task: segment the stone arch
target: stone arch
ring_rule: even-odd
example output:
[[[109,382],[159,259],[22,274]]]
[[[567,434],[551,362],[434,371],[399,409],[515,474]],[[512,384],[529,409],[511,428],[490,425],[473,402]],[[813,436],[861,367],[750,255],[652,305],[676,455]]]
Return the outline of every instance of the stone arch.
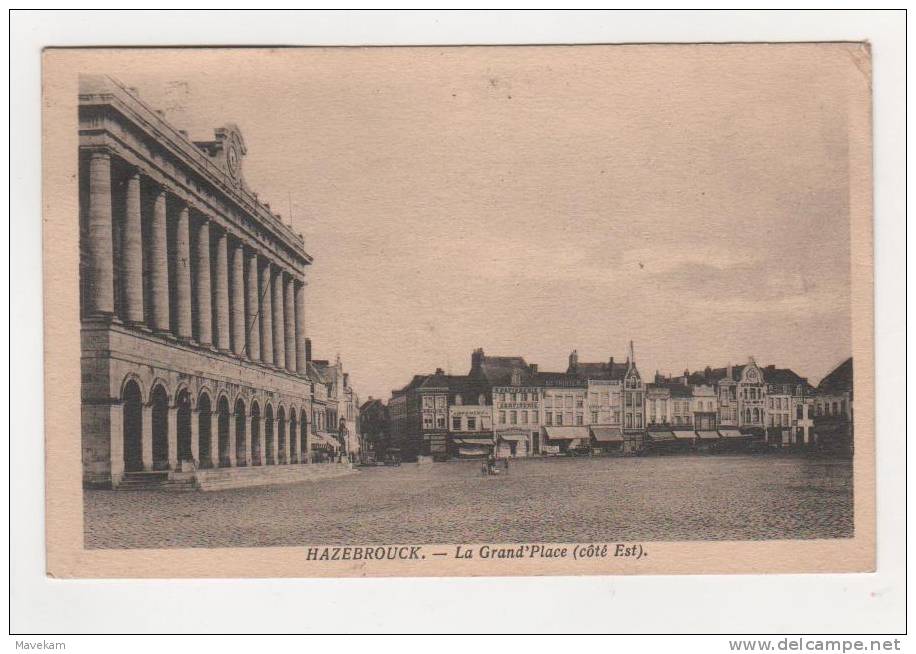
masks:
[[[128,372],[124,377],[121,384],[118,397],[123,398],[128,383],[134,382],[139,390],[141,395],[141,403],[144,397],[148,399],[147,388],[140,376],[133,372]]]
[[[213,412],[210,391],[204,387],[198,394],[197,402],[198,418],[199,451],[200,463],[201,467],[212,467],[213,456],[212,419]]]
[[[246,436],[247,428],[247,413],[245,403],[240,395],[236,400],[234,408],[235,429],[236,441],[235,445],[236,447],[235,457],[237,466],[247,466],[247,440]]]
[[[150,398],[152,429],[152,460],[153,468],[157,470],[165,470],[169,468],[169,439],[168,428],[169,394],[163,383],[157,382],[151,387]]]
[[[273,407],[269,401],[265,405],[264,418],[265,440],[265,464],[272,465],[276,463],[276,458],[274,432],[275,428]]]
[[[287,427],[287,415],[284,407],[282,404],[278,407],[277,414],[277,460],[278,464],[284,464],[288,462]]]
[[[142,439],[143,425],[143,392],[141,383],[135,375],[128,375],[122,384],[121,394],[123,433],[123,446],[124,468],[125,472],[143,471]]]
[[[164,378],[157,376],[153,378],[153,379],[149,387],[150,391],[148,398],[148,402],[152,405],[153,393],[159,386],[165,393],[167,401],[171,404],[170,400],[173,396],[168,383]]]
[[[260,406],[257,399],[252,399],[250,410],[250,429],[249,433],[251,442],[251,463],[254,467],[262,465],[261,441],[261,419]]]
[[[225,399],[226,403],[230,408],[234,406],[234,402],[228,391],[224,388],[218,388],[216,394],[215,407],[216,405],[218,411],[220,403]]]
[[[230,423],[231,418],[228,398],[225,393],[221,393],[217,402],[217,429],[218,463],[219,467],[228,467],[231,465],[230,452],[230,441],[229,437]]]
[[[190,390],[190,387],[187,381],[182,381],[177,382],[172,399],[172,404],[177,407],[179,399],[183,392],[186,392],[192,407],[193,405],[194,398]]]

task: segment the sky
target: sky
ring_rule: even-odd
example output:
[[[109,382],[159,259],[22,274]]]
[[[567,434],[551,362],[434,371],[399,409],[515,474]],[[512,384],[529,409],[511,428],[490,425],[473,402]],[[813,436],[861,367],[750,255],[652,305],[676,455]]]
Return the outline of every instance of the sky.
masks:
[[[308,272],[307,327],[316,359],[341,357],[362,399],[383,396],[437,367],[463,375],[477,346],[494,355],[521,355],[544,370],[563,370],[574,347],[581,361],[623,360],[632,339],[643,376],[748,361],[792,368],[815,383],[851,352],[849,182],[847,115],[856,64],[843,50],[805,46],[643,46],[523,48],[363,48],[221,51],[134,51],[123,57],[100,57],[98,70],[137,88],[142,99],[196,139],[211,139],[213,127],[237,123],[248,147],[242,170],[247,185],[303,234],[314,263]]]

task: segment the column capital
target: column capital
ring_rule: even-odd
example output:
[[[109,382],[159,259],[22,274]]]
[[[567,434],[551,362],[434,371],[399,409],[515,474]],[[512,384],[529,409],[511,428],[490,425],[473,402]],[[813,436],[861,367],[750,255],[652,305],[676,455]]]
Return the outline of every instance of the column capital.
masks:
[[[94,145],[80,148],[82,151],[88,153],[90,159],[101,158],[111,158],[114,154],[113,149],[107,145]]]

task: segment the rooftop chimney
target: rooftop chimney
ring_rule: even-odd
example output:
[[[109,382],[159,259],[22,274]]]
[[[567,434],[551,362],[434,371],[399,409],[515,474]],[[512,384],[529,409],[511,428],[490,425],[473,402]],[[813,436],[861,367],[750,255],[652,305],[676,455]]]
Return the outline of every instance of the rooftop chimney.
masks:
[[[441,368],[436,368],[435,370],[435,374],[438,375],[443,375],[444,373],[443,369]]]
[[[478,369],[482,366],[484,356],[484,352],[483,348],[477,348],[472,352],[471,363],[472,369]]]
[[[532,374],[536,374],[538,371],[538,364],[532,363],[533,364],[529,364],[529,369]]]
[[[635,366],[635,357],[633,341],[631,340],[629,343],[629,359]]]

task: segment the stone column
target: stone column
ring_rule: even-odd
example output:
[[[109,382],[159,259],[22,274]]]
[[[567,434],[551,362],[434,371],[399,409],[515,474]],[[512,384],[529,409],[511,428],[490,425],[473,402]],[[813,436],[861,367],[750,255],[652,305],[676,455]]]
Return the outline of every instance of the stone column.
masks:
[[[245,356],[247,352],[247,342],[245,311],[244,266],[244,252],[242,244],[238,243],[232,248],[230,285],[231,291],[231,313],[232,349],[233,353],[239,356]]]
[[[295,288],[294,308],[295,318],[295,342],[296,364],[296,372],[303,375],[307,372],[305,349],[305,284],[302,282],[295,282]]]
[[[170,470],[178,470],[178,464],[177,440],[178,426],[178,408],[177,403],[169,405],[167,415],[168,433],[167,437],[168,443],[168,464]]]
[[[192,311],[191,288],[189,213],[188,205],[183,205],[178,212],[175,243],[176,247],[175,265],[176,283],[176,335],[182,339],[190,339],[192,334]]]
[[[144,471],[151,471],[153,466],[152,429],[152,404],[144,403],[142,407],[141,453],[142,459],[142,466]]]
[[[290,372],[296,372],[296,348],[293,281],[289,275],[285,273],[283,274],[284,294],[284,316],[285,354],[285,367]]]
[[[273,350],[272,303],[272,284],[271,267],[268,262],[259,270],[260,282],[260,322],[261,344],[261,361],[272,366],[274,359]]]
[[[113,253],[112,226],[111,169],[110,155],[106,152],[92,152],[89,161],[89,196],[87,250],[87,263],[88,283],[86,287],[85,309],[88,316],[113,315],[114,307]]]
[[[219,425],[219,416],[218,407],[219,405],[218,400],[212,407],[210,421],[210,467],[215,469],[220,467]]]
[[[195,298],[197,307],[198,325],[198,341],[201,345],[208,346],[213,343],[212,334],[212,297],[210,251],[210,238],[209,221],[204,219],[198,227],[196,248],[197,274],[195,289]]]
[[[298,463],[298,459],[299,445],[298,441],[299,437],[298,433],[298,415],[297,417],[295,430],[292,429],[293,422],[291,420],[289,424],[290,437],[289,442],[290,447],[289,448],[290,454],[289,459],[290,463]]]
[[[200,455],[199,442],[200,438],[199,427],[199,409],[195,408],[192,409],[190,418],[191,422],[191,456],[197,466],[200,467]]]
[[[216,334],[217,347],[223,351],[230,351],[229,312],[229,293],[228,284],[227,235],[225,231],[218,231],[216,245],[215,277],[216,316],[217,317]]]
[[[275,415],[270,421],[270,427],[271,433],[267,435],[270,440],[270,459],[265,459],[268,464],[274,465],[278,463],[278,456],[277,445],[278,441],[277,422]],[[265,417],[264,423],[265,431],[269,423]]]
[[[257,420],[258,428],[259,449],[260,457],[260,465],[267,465],[266,442],[266,437],[264,420],[264,416],[258,416]]]
[[[229,467],[237,467],[236,448],[236,414],[234,410],[230,412],[229,421],[229,428],[228,432],[229,440]]]
[[[307,413],[306,437],[305,450],[305,463],[311,463],[312,461],[311,439],[312,431],[314,426],[312,420],[312,413],[311,408]]]
[[[109,459],[111,479],[113,484],[117,484],[123,476],[124,472],[124,450],[123,452],[124,438],[123,432],[124,428],[123,421],[124,406],[123,402],[114,402],[109,405],[109,447],[110,459]]]
[[[162,188],[155,197],[150,234],[149,252],[150,256],[150,285],[152,303],[151,310],[151,328],[158,332],[168,332],[170,328],[169,293],[167,240],[166,191]]]
[[[273,338],[274,364],[280,368],[284,368],[286,363],[285,356],[285,334],[284,301],[283,276],[282,271],[277,270],[275,274],[272,273],[272,278]]]
[[[128,176],[126,191],[126,209],[122,235],[121,269],[124,316],[125,321],[132,324],[141,324],[144,320],[143,287],[143,248],[141,218],[141,183],[139,171],[135,170]]]
[[[245,325],[248,346],[247,355],[252,361],[258,361],[261,357],[259,317],[258,265],[258,258],[256,253],[248,252],[245,282],[245,288],[247,296],[246,306]]]

